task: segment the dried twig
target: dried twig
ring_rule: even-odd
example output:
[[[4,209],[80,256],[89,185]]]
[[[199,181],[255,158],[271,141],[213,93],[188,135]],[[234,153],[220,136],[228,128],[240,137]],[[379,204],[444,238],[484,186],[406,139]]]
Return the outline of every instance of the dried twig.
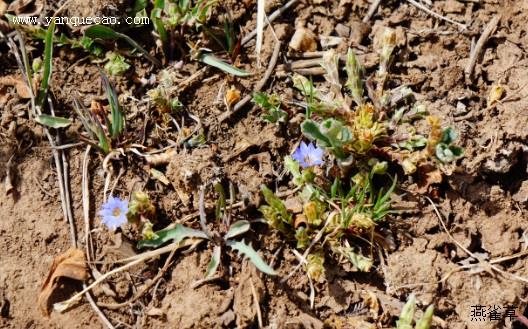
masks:
[[[268,17],[267,21],[264,22],[263,27],[264,28],[269,24],[273,22],[274,20],[291,7],[296,4],[299,0],[290,0],[283,6],[275,11]],[[257,30],[255,29],[247,35],[242,39],[241,44],[244,45],[257,35]]]
[[[86,255],[88,262],[91,262],[93,258],[93,247],[92,242],[90,237],[89,208],[90,207],[89,202],[88,172],[88,168],[89,154],[91,149],[91,145],[88,145],[85,152],[82,165],[82,201],[83,213],[85,228],[85,241]]]
[[[327,227],[332,220],[331,216],[335,216],[337,214],[334,212],[332,212],[327,219],[324,226],[321,228],[317,234],[303,254],[301,259],[306,259],[314,245],[321,240],[325,232]],[[304,263],[301,261],[285,278],[281,280],[281,283],[284,283],[296,273]]]
[[[482,52],[484,46],[487,41],[496,28],[500,20],[501,15],[497,15],[487,24],[470,55],[469,61],[464,71],[466,75],[467,79],[471,79],[477,60],[480,56]]]
[[[254,92],[257,92],[261,90],[267,82],[271,75],[276,65],[279,56],[281,44],[277,39],[274,50],[266,71],[263,78],[257,83],[254,89]],[[247,95],[240,101],[235,105],[232,111],[227,111],[222,114],[219,118],[218,123],[222,123],[224,121],[228,119],[234,114],[236,113],[252,99],[252,94]]]
[[[81,291],[65,301],[55,304],[54,307],[57,311],[61,312],[66,310],[82,297],[82,295],[87,293],[96,286],[107,279],[109,277],[150,259],[175,250],[188,246],[193,242],[196,246],[196,239],[187,239],[179,243],[172,243],[166,246],[121,260],[114,263],[128,262],[129,263],[103,274],[93,282]]]
[[[447,235],[457,246],[467,254],[477,260],[480,258],[470,251],[454,238],[448,230],[443,220],[441,215],[433,201],[429,197],[425,196],[423,197],[427,199],[432,206],[444,231],[445,231]],[[487,262],[480,261],[482,264],[483,262],[486,267],[513,279],[526,283],[528,283],[528,278],[522,277],[508,272],[503,270],[496,266],[491,261]],[[469,265],[461,266],[461,268],[468,268],[476,265],[474,263]],[[502,259],[501,261],[510,260],[508,259]],[[442,280],[448,279],[445,276]],[[449,275],[453,273],[450,272]]]
[[[464,30],[468,29],[466,25],[453,20],[439,14],[433,11],[422,4],[414,0],[407,0],[409,3],[431,15],[448,22],[456,25]]]
[[[370,20],[377,10],[382,0],[374,0],[371,4],[367,13],[363,19],[364,24],[365,23],[369,21],[371,21]]]
[[[207,236],[211,237],[212,236],[207,226],[204,202],[205,186],[201,186],[200,188],[199,197],[199,207],[200,225],[203,232],[207,234]]]
[[[119,303],[97,303],[98,306],[109,309],[113,309],[113,310],[128,306],[136,301],[144,295],[150,288],[154,286],[157,282],[166,272],[172,263],[171,263],[177,249],[173,249],[170,253],[162,269],[157,273],[155,277],[151,280],[134,296],[125,302]]]
[[[266,0],[257,0],[257,20],[256,25],[257,37],[256,41],[255,52],[257,56],[257,66],[260,67],[260,56],[263,40],[264,29],[265,17],[265,4]]]
[[[250,283],[253,297],[257,315],[258,324],[259,328],[263,328],[263,324],[261,311],[258,297],[257,292],[252,279],[250,277]]]

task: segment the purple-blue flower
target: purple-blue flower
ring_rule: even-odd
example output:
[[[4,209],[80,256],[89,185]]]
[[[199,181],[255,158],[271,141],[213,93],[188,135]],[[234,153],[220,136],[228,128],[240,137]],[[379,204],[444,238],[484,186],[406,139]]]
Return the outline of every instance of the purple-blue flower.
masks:
[[[307,144],[305,142],[301,142],[300,146],[296,149],[292,156],[292,158],[298,162],[303,168],[306,168],[323,164],[323,160],[322,160],[324,152],[322,148],[317,147],[311,143]]]
[[[123,200],[110,196],[108,200],[101,207],[99,214],[102,218],[102,223],[107,226],[110,230],[114,230],[126,223],[127,221],[126,213],[128,212],[128,200]]]

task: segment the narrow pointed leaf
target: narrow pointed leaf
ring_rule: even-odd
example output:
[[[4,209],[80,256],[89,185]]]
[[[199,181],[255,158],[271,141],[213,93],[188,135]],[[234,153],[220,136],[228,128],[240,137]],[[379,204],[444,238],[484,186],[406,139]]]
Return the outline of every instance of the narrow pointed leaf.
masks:
[[[171,240],[176,243],[180,242],[186,238],[199,238],[208,239],[208,236],[204,232],[186,227],[178,223],[174,228],[162,230],[155,232],[158,237],[157,239],[149,240],[143,240],[139,241],[138,246],[139,249],[147,247],[152,247],[156,248]]]
[[[230,240],[226,242],[228,246],[249,258],[249,259],[260,271],[269,275],[277,275],[278,273],[274,271],[274,269],[269,266],[251,246],[247,245],[242,241],[234,241]]]
[[[206,279],[212,277],[216,272],[220,263],[221,257],[221,247],[219,246],[215,246],[212,255],[210,262],[208,264],[205,277]]]
[[[43,114],[41,114],[35,118],[35,121],[45,126],[57,129],[58,128],[62,128],[67,127],[72,123],[70,119]]]
[[[36,104],[40,107],[43,105],[47,94],[49,83],[52,71],[53,44],[53,35],[55,27],[55,21],[53,20],[51,24],[50,24],[46,33],[44,54],[43,71],[43,76]]]
[[[242,234],[246,232],[250,229],[250,225],[249,221],[245,220],[241,220],[234,223],[230,226],[229,230],[225,236],[224,237],[225,240],[233,238]]]
[[[117,39],[119,38],[119,34],[111,28],[103,25],[94,25],[90,27],[85,31],[85,36],[86,36],[93,39]]]
[[[201,61],[206,64],[217,68],[225,72],[236,76],[245,77],[251,75],[251,73],[233,66],[212,55],[204,54],[202,54],[200,58]]]
[[[426,310],[423,315],[421,319],[416,323],[415,328],[416,329],[430,329],[434,312],[434,306],[430,305]]]

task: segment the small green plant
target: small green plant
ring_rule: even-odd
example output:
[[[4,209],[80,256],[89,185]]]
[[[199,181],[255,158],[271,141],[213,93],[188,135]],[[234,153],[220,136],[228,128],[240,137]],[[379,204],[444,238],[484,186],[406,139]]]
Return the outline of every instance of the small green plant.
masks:
[[[130,64],[127,63],[124,57],[116,53],[112,52],[107,52],[106,56],[107,62],[104,66],[105,71],[109,73],[109,74],[113,76],[122,75],[130,68]]]
[[[94,25],[86,29],[84,36],[92,40],[114,40],[114,41],[119,39],[123,40],[136,50],[140,52],[148,59],[154,64],[159,67],[161,66],[160,61],[151,55],[150,56],[149,52],[142,47],[140,45],[127,35],[116,31],[108,26],[102,25]]]
[[[263,108],[267,113],[261,117],[262,119],[271,123],[286,122],[288,115],[288,113],[280,108],[281,104],[281,101],[279,96],[275,94],[269,95],[263,92],[258,92],[253,95],[253,102]]]
[[[432,320],[434,313],[434,306],[432,305],[428,306],[428,307],[420,319],[419,319],[413,327],[415,311],[416,303],[416,299],[413,294],[409,297],[407,302],[402,309],[402,311],[398,321],[397,320],[396,329],[429,329],[431,326]]]
[[[86,36],[83,36],[79,38],[75,38],[69,37],[63,33],[57,35],[53,34],[52,38],[53,44],[59,46],[63,46],[67,45],[74,49],[82,49],[90,54],[99,57],[105,52],[101,46],[94,42],[94,40]],[[33,39],[46,41],[48,32],[51,25],[55,26],[55,20],[51,20],[50,26],[49,25],[47,30],[40,26],[36,25],[28,25],[12,24],[12,15],[5,14],[9,21],[13,27],[25,32]]]
[[[183,106],[178,97],[176,91],[174,84],[175,78],[173,72],[165,69],[160,72],[159,84],[154,88],[147,91],[147,94],[155,106],[157,112],[161,115],[164,122],[168,122],[172,120],[171,114],[175,114],[179,113]]]
[[[183,40],[184,29],[190,27],[194,27],[198,28],[204,24],[210,9],[217,1],[208,0],[154,0],[154,8],[151,13],[151,17],[155,30],[158,34],[163,46],[166,55],[170,58],[173,51],[173,44],[170,40],[175,40],[179,43],[184,43]]]
[[[372,250],[376,244],[383,245],[381,236],[376,233],[376,227],[385,220],[391,212],[391,195],[397,185],[397,177],[392,178],[386,173],[390,163],[400,164],[406,174],[413,174],[421,165],[432,165],[441,166],[462,156],[462,150],[453,144],[457,137],[452,128],[442,128],[439,119],[428,117],[430,128],[428,138],[413,129],[416,121],[424,118],[425,108],[418,104],[412,104],[412,92],[406,85],[387,91],[390,64],[396,46],[395,31],[388,29],[384,35],[381,49],[379,70],[364,84],[364,71],[351,48],[346,54],[344,69],[346,77],[342,83],[340,75],[340,57],[333,51],[328,51],[323,56],[321,64],[324,70],[326,83],[320,86],[298,73],[293,76],[293,85],[305,96],[306,108],[305,120],[301,124],[301,132],[318,146],[302,143],[292,156],[284,158],[284,166],[290,174],[298,192],[284,202],[264,185],[262,191],[266,204],[259,208],[269,225],[279,231],[299,249],[305,250],[305,268],[310,275],[319,277],[324,271],[325,258],[332,257],[340,263],[350,262],[356,270],[368,271],[373,265]],[[258,95],[257,102],[272,113],[277,113],[278,106],[262,95]],[[326,165],[323,160],[324,153],[329,155],[329,163],[322,171],[317,167]],[[276,120],[281,116],[274,114],[267,119]]]
[[[285,157],[285,167],[293,177],[292,182],[299,187],[299,192],[293,197],[289,199],[289,204],[298,204],[299,206],[288,209],[285,203],[280,199],[266,186],[261,187],[266,204],[258,208],[270,226],[279,231],[288,239],[295,241],[297,248],[305,251],[311,245],[307,258],[308,262],[306,266],[307,271],[317,279],[324,273],[324,263],[325,255],[333,255],[338,262],[350,262],[357,270],[367,271],[371,268],[373,261],[369,256],[363,256],[357,237],[372,239],[376,226],[385,220],[386,215],[390,213],[390,196],[394,189],[396,182],[396,178],[387,190],[375,188],[372,182],[375,175],[385,175],[386,163],[377,163],[369,173],[363,172],[357,174],[346,184],[337,177],[332,184],[318,184],[318,180],[325,179],[320,174],[316,174],[315,166],[322,165],[322,153],[309,145],[301,146],[292,157]]]
[[[406,102],[412,95],[412,91],[404,85],[393,90],[386,90],[386,82],[389,76],[389,69],[396,43],[394,31],[388,29],[385,33],[380,54],[380,68],[366,85],[369,90],[370,100],[365,97],[363,78],[364,71],[350,48],[347,54],[344,69],[347,75],[346,80],[343,84],[339,76],[339,56],[332,51],[327,52],[323,57],[321,64],[325,71],[326,89],[318,87],[305,77],[297,74],[293,77],[294,85],[306,97],[306,119],[301,126],[303,134],[331,153],[337,160],[339,166],[345,169],[354,164],[358,167],[366,166],[373,155],[381,156],[391,161],[395,161],[403,167],[406,174],[412,174],[418,166],[431,162],[438,164],[451,163],[462,156],[462,149],[454,145],[457,135],[451,127],[441,129],[439,119],[429,119],[431,129],[428,138],[417,132],[414,128],[416,121],[422,119],[426,112],[423,106]]]
[[[204,206],[204,191],[202,190],[200,194],[200,216],[201,230],[192,229],[177,223],[175,227],[154,232],[151,239],[144,239],[138,243],[138,248],[143,248],[148,247],[157,248],[169,241],[178,243],[187,238],[197,238],[207,240],[213,244],[213,251],[205,274],[206,278],[212,277],[216,272],[221,262],[222,250],[228,247],[247,257],[255,266],[259,270],[269,275],[275,275],[277,274],[260,256],[253,248],[242,240],[235,240],[235,238],[240,236],[249,231],[250,227],[250,222],[246,220],[241,220],[231,223],[225,208],[226,203],[224,191],[220,184],[216,184],[215,188],[220,195],[217,204],[215,214],[218,226],[224,228],[217,231],[210,231],[206,225],[206,216]]]
[[[128,222],[138,226],[139,229],[144,240],[151,240],[159,237],[153,232],[153,225],[155,224],[156,216],[156,209],[154,205],[151,201],[147,193],[139,191],[132,192],[132,194],[128,209],[126,215]]]
[[[85,142],[96,147],[106,154],[109,153],[113,146],[119,143],[121,137],[125,130],[125,116],[120,107],[117,95],[115,90],[104,73],[100,71],[101,76],[106,93],[110,109],[110,116],[106,115],[103,110],[96,113],[88,110],[74,97],[74,108],[79,118],[83,125],[88,136],[81,137]]]

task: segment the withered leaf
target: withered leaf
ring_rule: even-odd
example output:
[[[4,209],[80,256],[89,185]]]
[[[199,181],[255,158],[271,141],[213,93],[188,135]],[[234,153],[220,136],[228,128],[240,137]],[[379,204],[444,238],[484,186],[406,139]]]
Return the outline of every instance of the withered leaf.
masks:
[[[59,281],[61,277],[82,281],[87,280],[89,276],[84,253],[82,250],[75,248],[71,248],[55,258],[52,264],[48,275],[41,288],[38,298],[38,307],[43,316],[49,316],[51,306],[50,299],[53,294],[59,285]]]
[[[434,184],[438,184],[442,182],[443,179],[442,172],[438,169],[431,165],[427,164],[418,167],[417,172],[418,177],[417,182],[418,187],[416,190],[417,193],[423,194],[428,192],[430,186]]]
[[[23,99],[27,99],[31,98],[29,89],[20,76],[17,77],[13,76],[3,76],[5,77],[0,77],[0,89],[4,86],[14,86],[16,89],[18,96]]]

